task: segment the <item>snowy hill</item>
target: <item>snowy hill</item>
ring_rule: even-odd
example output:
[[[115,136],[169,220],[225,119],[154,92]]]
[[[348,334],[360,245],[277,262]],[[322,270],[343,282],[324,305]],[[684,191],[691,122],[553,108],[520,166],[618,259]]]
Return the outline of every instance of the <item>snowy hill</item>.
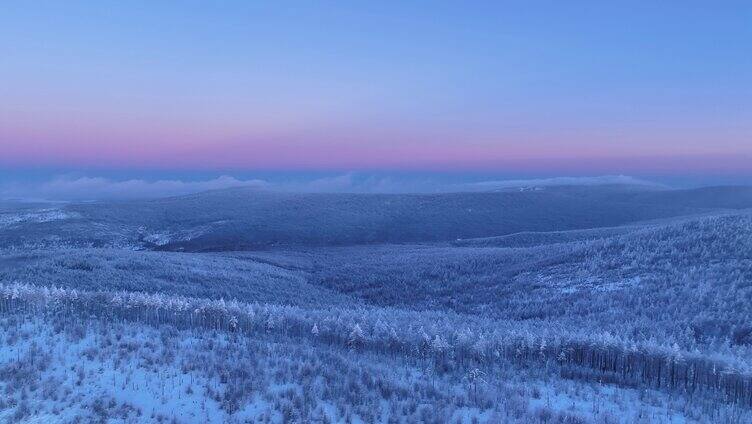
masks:
[[[245,188],[221,190],[159,200],[73,204],[58,207],[56,214],[22,217],[18,214],[4,218],[8,223],[3,232],[5,246],[38,247],[70,246],[75,247],[126,247],[165,250],[209,251],[254,250],[280,246],[314,246],[451,241],[472,238],[495,237],[524,232],[548,232],[616,226],[639,221],[702,213],[727,208],[752,208],[752,189],[743,187],[724,187],[696,190],[658,190],[652,187],[614,185],[581,187],[569,186],[550,187],[537,191],[397,195],[375,194],[304,194],[267,192]]]
[[[217,191],[154,201],[4,207],[0,238],[0,421],[14,422],[257,422],[506,422],[515,423],[750,422],[752,418],[752,218],[746,187],[676,191],[612,186],[608,187],[547,187],[543,190],[427,195],[351,195],[287,194],[240,190]]]

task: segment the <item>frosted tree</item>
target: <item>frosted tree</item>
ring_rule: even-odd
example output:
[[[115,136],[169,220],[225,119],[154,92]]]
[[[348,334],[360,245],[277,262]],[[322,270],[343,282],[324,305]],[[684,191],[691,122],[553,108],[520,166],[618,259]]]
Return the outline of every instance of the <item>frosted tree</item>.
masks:
[[[437,334],[432,340],[431,343],[431,349],[435,352],[439,354],[441,354],[446,351],[449,347],[449,345],[441,336]]]
[[[478,386],[485,383],[483,376],[486,374],[478,368],[474,368],[467,373],[465,377],[474,400],[477,401],[477,396]]]
[[[228,324],[231,331],[235,331],[237,329],[238,325],[239,322],[237,317],[233,315],[230,319]]]
[[[349,335],[348,339],[347,344],[350,349],[356,350],[362,343],[364,338],[364,334],[360,326],[356,323],[353,327]]]

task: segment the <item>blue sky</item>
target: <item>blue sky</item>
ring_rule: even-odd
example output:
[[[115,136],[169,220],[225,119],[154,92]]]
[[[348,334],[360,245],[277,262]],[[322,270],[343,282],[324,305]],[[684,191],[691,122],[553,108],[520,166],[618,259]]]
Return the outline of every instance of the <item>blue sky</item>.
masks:
[[[230,174],[303,172],[308,173],[388,172],[517,175],[573,175],[614,174],[740,178],[752,175],[752,2],[560,2],[218,2],[6,1],[0,14],[0,80],[0,142],[3,147],[0,164],[5,173],[26,170],[142,175],[158,173]]]

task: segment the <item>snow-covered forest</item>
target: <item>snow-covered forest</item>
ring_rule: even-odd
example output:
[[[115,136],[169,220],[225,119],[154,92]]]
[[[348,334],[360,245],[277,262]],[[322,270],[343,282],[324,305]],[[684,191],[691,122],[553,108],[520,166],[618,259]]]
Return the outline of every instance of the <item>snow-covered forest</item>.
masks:
[[[6,422],[352,422],[655,423],[752,423],[752,209],[752,190],[736,187],[690,190],[661,190],[609,185],[605,187],[548,187],[538,190],[430,195],[302,195],[226,190],[160,200],[71,204],[0,204],[0,420]]]

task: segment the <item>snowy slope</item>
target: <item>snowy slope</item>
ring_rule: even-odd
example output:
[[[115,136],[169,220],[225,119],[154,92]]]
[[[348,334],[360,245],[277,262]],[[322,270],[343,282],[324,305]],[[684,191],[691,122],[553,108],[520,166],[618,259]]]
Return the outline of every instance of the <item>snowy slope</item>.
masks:
[[[5,233],[19,242],[33,240],[33,234],[57,235],[61,240],[99,245],[129,242],[134,245],[164,250],[237,250],[260,249],[281,245],[292,246],[313,246],[442,241],[471,238],[500,236],[527,231],[557,231],[612,226],[638,221],[699,213],[714,209],[752,207],[752,195],[749,188],[721,188],[698,191],[655,190],[629,186],[600,186],[596,187],[549,187],[540,191],[398,195],[364,194],[312,194],[276,193],[247,189],[230,189],[159,200],[67,205],[64,210],[81,218],[66,226],[26,227],[21,234]],[[76,223],[100,229],[98,233],[87,236]]]

